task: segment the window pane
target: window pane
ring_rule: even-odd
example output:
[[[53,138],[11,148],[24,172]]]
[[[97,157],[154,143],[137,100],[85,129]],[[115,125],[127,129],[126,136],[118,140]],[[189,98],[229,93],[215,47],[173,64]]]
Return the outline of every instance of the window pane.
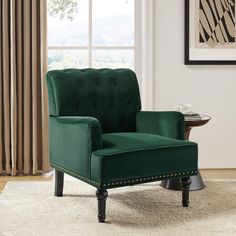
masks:
[[[88,46],[88,4],[89,0],[76,0],[62,1],[48,0],[48,46]]]
[[[130,46],[134,46],[134,0],[93,0],[93,45],[98,46]]]
[[[134,50],[93,50],[93,67],[98,68],[127,68],[134,69]]]
[[[48,64],[49,70],[56,69],[75,68],[83,68],[88,67],[89,63],[88,62],[88,51],[86,50],[49,50],[48,53]]]

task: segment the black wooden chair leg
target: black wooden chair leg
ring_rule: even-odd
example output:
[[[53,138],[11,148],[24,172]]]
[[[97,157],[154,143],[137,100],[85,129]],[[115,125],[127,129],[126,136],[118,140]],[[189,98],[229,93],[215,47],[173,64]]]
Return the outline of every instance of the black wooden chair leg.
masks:
[[[63,196],[63,192],[64,178],[64,173],[60,171],[55,169],[55,189],[54,196],[60,197]]]
[[[107,190],[97,190],[96,193],[97,198],[98,202],[98,217],[99,223],[103,223],[105,222],[106,214],[106,199],[108,195],[108,194]]]
[[[189,205],[189,189],[191,184],[191,180],[190,177],[186,177],[181,179],[182,189],[182,201],[183,207],[188,207]]]

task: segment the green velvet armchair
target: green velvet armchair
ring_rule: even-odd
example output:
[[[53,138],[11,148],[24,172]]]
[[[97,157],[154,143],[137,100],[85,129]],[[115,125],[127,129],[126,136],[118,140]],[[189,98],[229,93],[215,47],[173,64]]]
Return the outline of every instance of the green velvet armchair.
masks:
[[[63,196],[64,172],[97,188],[96,194],[98,201],[98,222],[105,222],[105,213],[107,193],[107,189],[122,187],[174,178],[179,178],[182,184],[182,205],[187,208],[189,201],[189,187],[191,183],[190,176],[198,174],[197,144],[189,141],[184,141],[184,118],[182,114],[177,112],[147,112],[141,111],[140,93],[136,76],[134,72],[128,69],[69,69],[49,71],[47,75],[47,81],[50,115],[49,119],[50,131],[50,165],[55,168],[55,196]]]

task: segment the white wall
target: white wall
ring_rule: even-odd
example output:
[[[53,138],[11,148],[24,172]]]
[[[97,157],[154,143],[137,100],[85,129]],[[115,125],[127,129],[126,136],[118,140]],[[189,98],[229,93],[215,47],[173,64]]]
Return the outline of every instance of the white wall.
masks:
[[[192,129],[190,139],[199,143],[199,164],[200,168],[236,168],[236,66],[188,66],[184,65],[184,0],[156,0],[156,63],[155,96],[155,110],[172,110],[176,104],[188,103],[193,105],[196,111],[203,114],[208,114],[213,118],[208,125]]]

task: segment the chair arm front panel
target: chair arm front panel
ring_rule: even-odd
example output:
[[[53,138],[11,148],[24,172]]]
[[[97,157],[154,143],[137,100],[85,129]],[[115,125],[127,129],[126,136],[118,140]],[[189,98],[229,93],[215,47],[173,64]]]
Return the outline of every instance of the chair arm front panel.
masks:
[[[85,177],[90,178],[90,172],[91,153],[96,150],[102,148],[102,136],[100,123],[97,119],[90,117],[56,117],[50,116],[50,161],[53,166],[60,166],[68,170],[81,175]]]
[[[161,112],[148,112],[142,111],[137,114],[136,119],[136,131],[138,132],[155,134],[167,137],[182,140],[184,140],[185,134],[184,136],[185,125],[184,121],[184,117],[182,113],[173,111]]]

